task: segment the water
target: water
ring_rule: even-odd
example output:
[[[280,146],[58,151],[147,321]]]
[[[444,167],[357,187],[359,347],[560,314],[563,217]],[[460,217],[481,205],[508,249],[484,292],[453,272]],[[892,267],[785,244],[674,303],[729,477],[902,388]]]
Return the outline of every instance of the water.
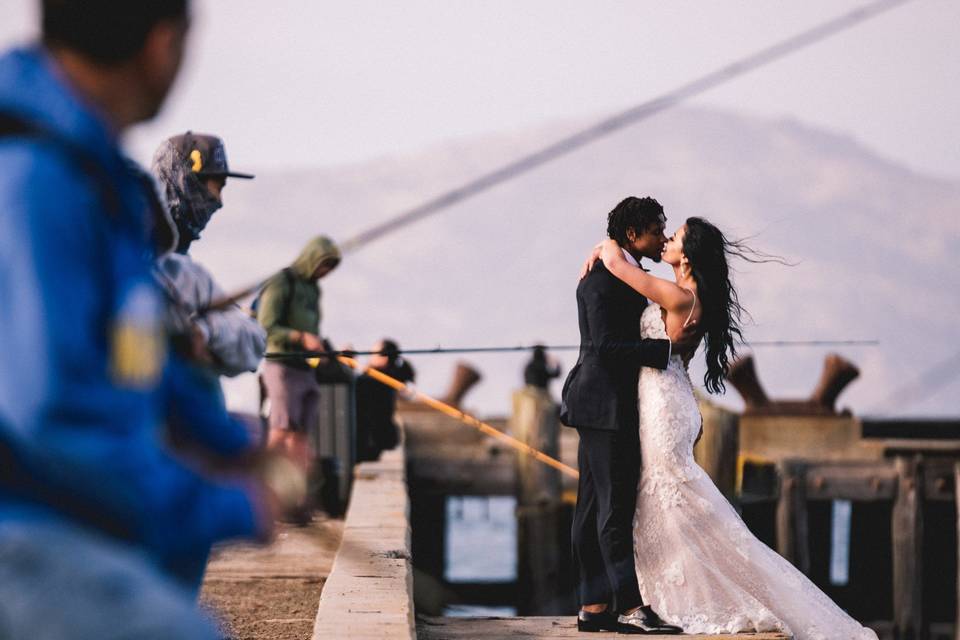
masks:
[[[501,496],[461,497],[448,497],[446,509],[447,530],[445,556],[445,580],[452,582],[504,582],[517,580],[517,537],[515,512],[516,502],[514,498]]]
[[[516,502],[513,497],[493,496],[448,497],[446,508],[447,529],[445,555],[445,579],[449,582],[506,582],[515,581],[517,577],[517,537],[515,512]],[[460,604],[447,606],[443,615],[471,617],[508,617],[517,615],[514,607]]]
[[[837,500],[832,502],[831,556],[830,561],[830,582],[834,585],[846,585],[849,581],[849,555],[852,508],[851,502],[847,500]]]
[[[451,617],[515,617],[517,613],[516,607],[501,607],[474,605],[451,605],[444,608],[443,615]]]

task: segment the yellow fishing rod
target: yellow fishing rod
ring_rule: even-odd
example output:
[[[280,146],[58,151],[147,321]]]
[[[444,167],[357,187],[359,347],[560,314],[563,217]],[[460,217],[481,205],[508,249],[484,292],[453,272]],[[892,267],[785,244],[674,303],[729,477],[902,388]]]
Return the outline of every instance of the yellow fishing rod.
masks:
[[[360,372],[389,387],[412,396],[412,399],[425,405],[504,443],[510,447],[574,478],[579,478],[579,472],[566,464],[487,424],[455,407],[409,387],[405,383],[374,368],[362,366],[356,359],[342,355],[337,357],[338,361],[356,371]],[[308,358],[307,363],[315,369],[320,364],[320,358]]]

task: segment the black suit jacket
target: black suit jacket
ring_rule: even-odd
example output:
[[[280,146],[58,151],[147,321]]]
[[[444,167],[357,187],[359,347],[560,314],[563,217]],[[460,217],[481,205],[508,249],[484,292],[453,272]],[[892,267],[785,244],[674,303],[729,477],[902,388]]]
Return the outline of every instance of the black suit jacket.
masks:
[[[638,429],[637,383],[641,365],[665,369],[669,360],[670,342],[666,340],[640,338],[640,317],[648,303],[645,297],[614,276],[599,261],[577,287],[577,301],[581,342],[578,360],[566,379],[562,393],[561,422],[571,427],[607,430]]]

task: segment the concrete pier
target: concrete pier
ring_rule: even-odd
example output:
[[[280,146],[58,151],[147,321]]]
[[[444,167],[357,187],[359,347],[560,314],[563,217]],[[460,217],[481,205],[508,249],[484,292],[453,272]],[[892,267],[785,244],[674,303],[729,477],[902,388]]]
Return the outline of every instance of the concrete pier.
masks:
[[[351,498],[345,521],[342,541],[331,572],[322,592],[313,631],[313,639],[343,638],[381,640],[412,640],[416,638],[414,615],[408,496],[405,477],[405,462],[403,448],[383,453],[380,461],[360,464],[356,469]]]

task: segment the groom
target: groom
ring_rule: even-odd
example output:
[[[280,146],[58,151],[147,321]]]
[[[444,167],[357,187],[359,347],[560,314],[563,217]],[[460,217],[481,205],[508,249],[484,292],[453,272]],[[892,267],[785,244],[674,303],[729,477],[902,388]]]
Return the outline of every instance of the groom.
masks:
[[[579,631],[616,631],[635,634],[681,634],[681,628],[664,623],[651,607],[643,605],[635,569],[632,525],[641,463],[640,454],[638,400],[638,378],[641,365],[666,369],[671,352],[671,340],[640,339],[640,318],[648,300],[608,272],[599,260],[576,288],[581,344],[577,363],[570,372],[562,390],[561,421],[577,429],[580,437],[578,457],[580,474],[577,503],[572,526],[573,552],[578,573]],[[666,240],[664,208],[653,198],[627,197],[609,213],[607,234],[621,245],[627,260],[637,265],[643,257],[658,262]],[[669,337],[679,343],[687,337],[679,332]]]

